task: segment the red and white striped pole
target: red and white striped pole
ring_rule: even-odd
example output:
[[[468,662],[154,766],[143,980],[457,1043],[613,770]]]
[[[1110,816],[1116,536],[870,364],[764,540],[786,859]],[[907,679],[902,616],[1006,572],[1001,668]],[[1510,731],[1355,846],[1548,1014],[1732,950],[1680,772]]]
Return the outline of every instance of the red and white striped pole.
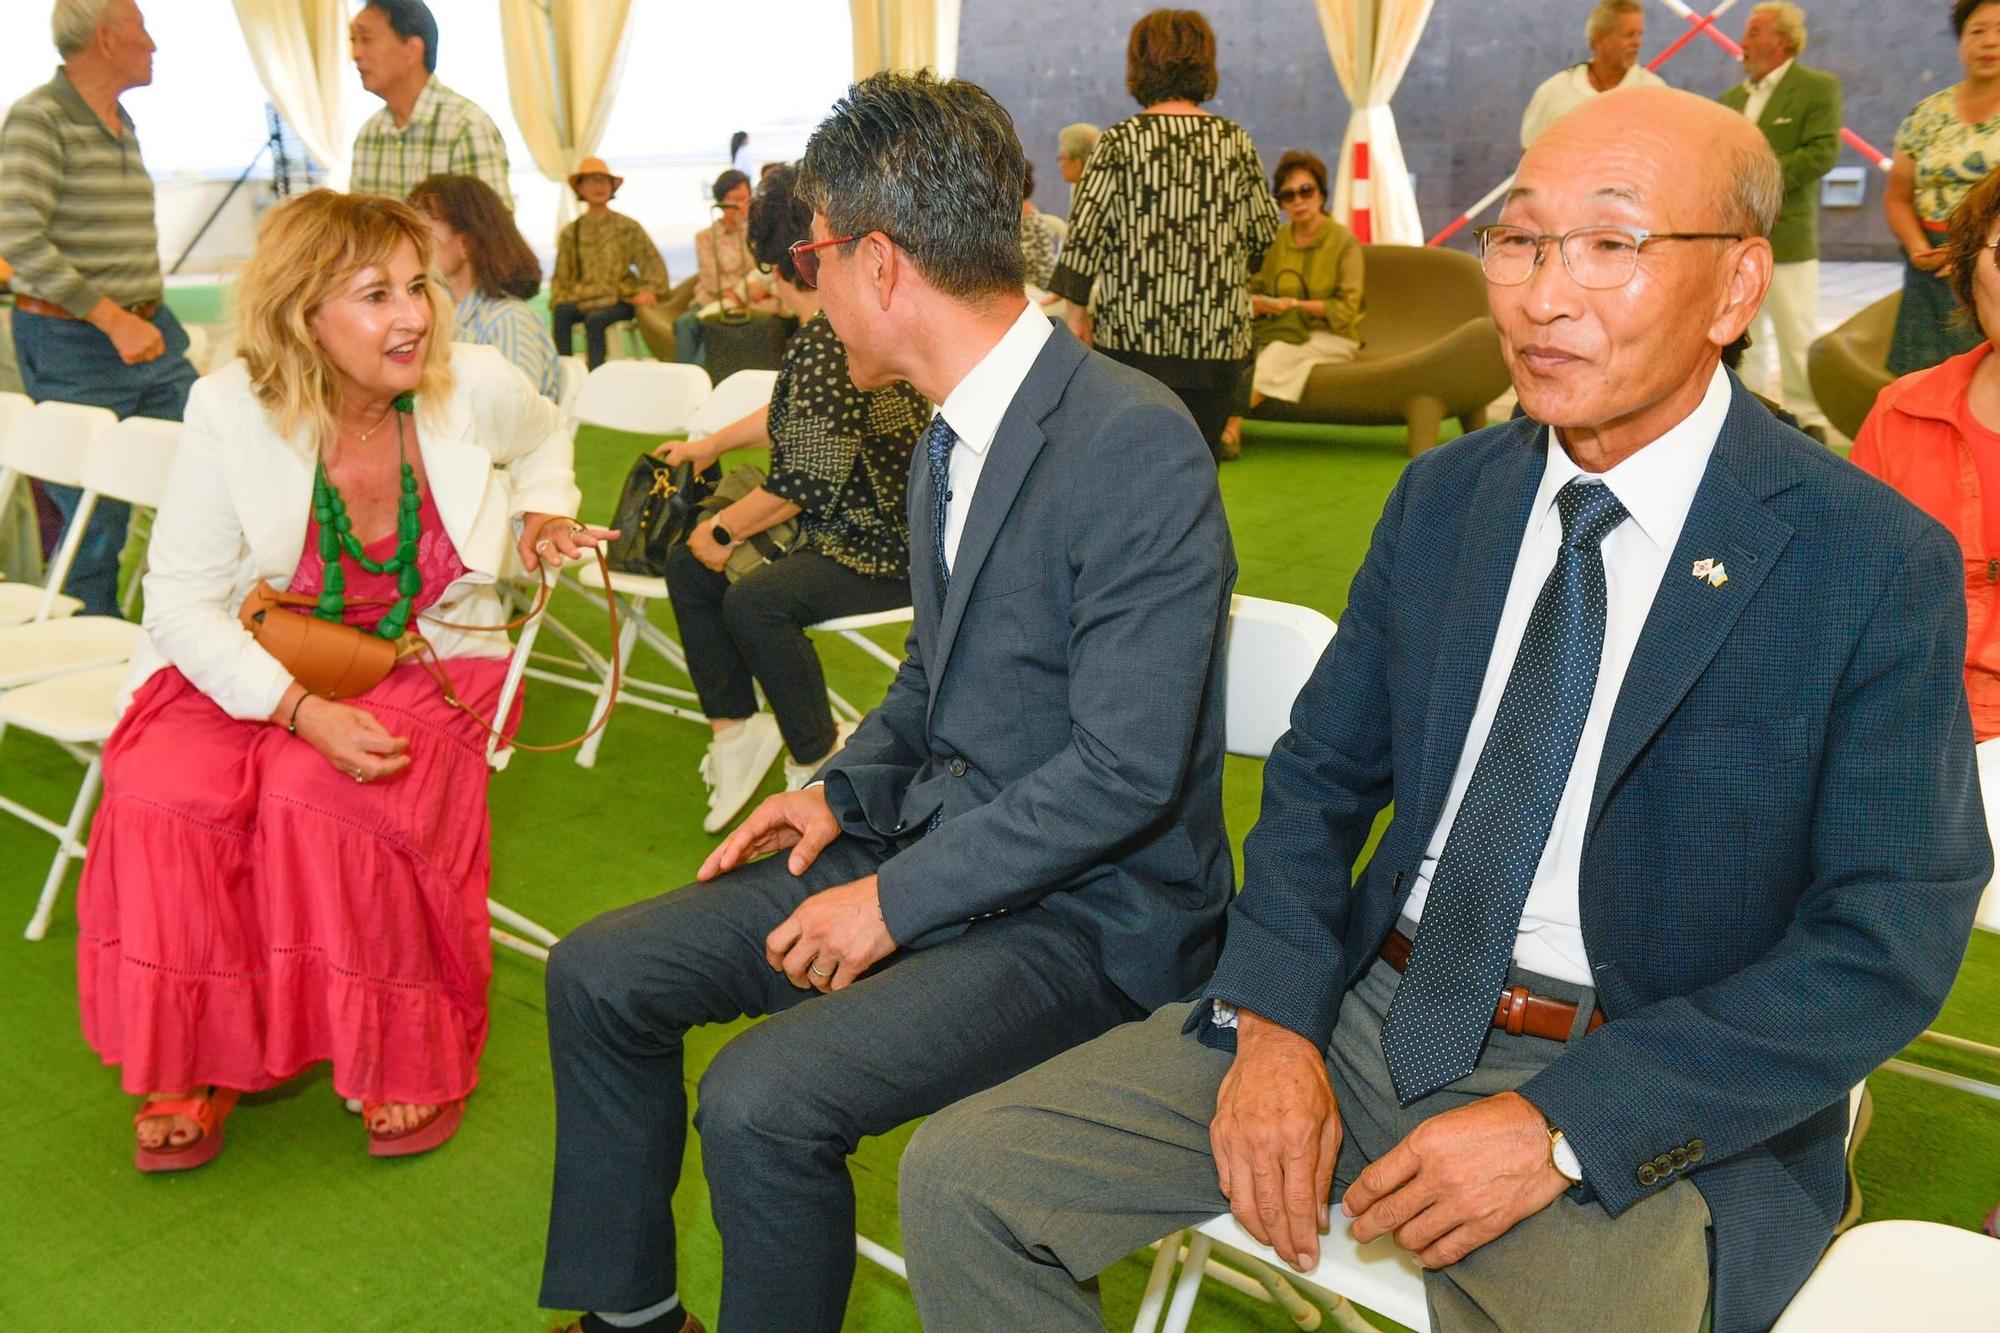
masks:
[[[1714,27],[1716,18],[1736,4],[1738,0],[1721,0],[1708,15],[1698,15],[1681,0],[1662,0],[1666,5],[1689,24],[1689,30],[1649,63],[1648,68],[1656,70],[1698,35],[1705,35],[1734,59],[1741,59],[1741,46]],[[1513,183],[1511,175],[1425,242],[1429,246],[1441,246],[1491,205]],[[1886,172],[1892,167],[1892,159],[1850,128],[1843,127],[1840,132],[1843,141],[1865,157],[1880,170]]]
[[[1350,229],[1357,242],[1366,243],[1372,242],[1372,190],[1369,145],[1365,137],[1358,135],[1353,147],[1353,174],[1350,197]]]

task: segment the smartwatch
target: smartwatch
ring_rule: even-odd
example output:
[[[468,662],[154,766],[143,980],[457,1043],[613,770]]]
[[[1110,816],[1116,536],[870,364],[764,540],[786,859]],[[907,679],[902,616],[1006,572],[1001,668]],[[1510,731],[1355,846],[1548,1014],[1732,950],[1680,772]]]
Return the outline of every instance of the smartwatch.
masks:
[[[718,519],[711,521],[711,537],[719,546],[731,546],[735,544],[731,534]]]

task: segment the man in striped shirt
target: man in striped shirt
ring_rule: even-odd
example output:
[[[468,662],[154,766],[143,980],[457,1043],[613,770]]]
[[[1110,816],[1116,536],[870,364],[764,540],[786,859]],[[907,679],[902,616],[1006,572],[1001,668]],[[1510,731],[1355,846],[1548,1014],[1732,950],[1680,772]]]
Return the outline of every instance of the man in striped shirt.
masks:
[[[14,103],[0,128],[0,250],[15,268],[13,331],[21,378],[31,398],[102,406],[118,414],[179,420],[196,372],[185,357],[187,334],[160,300],[163,288],[151,180],[143,164],[132,120],[118,103],[122,92],[151,82],[153,45],[134,0],[56,0],[51,31],[63,62],[51,81]],[[123,502],[100,501],[92,513],[65,587],[90,614],[116,615],[118,564],[129,514]],[[46,488],[67,521],[77,510],[80,491],[51,484]]]
[[[357,13],[350,26],[351,54],[365,89],[383,99],[385,106],[364,123],[354,143],[350,189],[356,193],[378,193],[402,199],[421,181],[435,173],[474,177],[487,183],[511,210],[507,150],[497,126],[480,107],[435,79],[438,40],[436,20],[422,0],[373,0]]]

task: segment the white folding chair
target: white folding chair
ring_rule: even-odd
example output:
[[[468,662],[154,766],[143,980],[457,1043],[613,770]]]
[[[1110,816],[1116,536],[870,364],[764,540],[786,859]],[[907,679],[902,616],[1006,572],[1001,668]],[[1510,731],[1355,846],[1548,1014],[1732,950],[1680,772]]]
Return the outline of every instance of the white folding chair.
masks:
[[[913,619],[913,607],[904,607],[886,611],[835,618],[809,626],[809,630],[836,635],[887,667],[892,677],[900,669],[901,659],[883,648],[864,633],[865,629],[896,624],[909,624]],[[832,710],[838,721],[858,722],[865,713],[829,686],[827,692]]]
[[[1938,1333],[1989,1333],[2000,1321],[2000,1241],[1973,1231],[1926,1221],[1888,1220],[1853,1227],[1836,1240],[1774,1326],[1774,1333],[1857,1333],[1895,1327]]]
[[[663,437],[684,431],[712,390],[707,374],[698,366],[654,361],[607,361],[586,376],[577,401],[576,418],[579,423]]]
[[[116,723],[115,699],[129,671],[128,663],[121,662],[38,682],[0,694],[0,727],[16,728],[49,739],[85,766],[84,775],[67,816],[60,822],[39,813],[0,792],[0,810],[55,838],[58,845],[24,936],[34,942],[44,937],[57,896],[71,860],[86,853],[82,829],[96,800],[101,778],[102,747]]]
[[[1975,748],[1990,837],[2000,847],[2000,738],[1981,743]],[[2000,1100],[2000,1085],[1898,1059],[1889,1061],[1884,1067],[1900,1074],[1994,1100]],[[1930,1029],[1920,1034],[1916,1040],[2000,1063],[2000,1047]],[[2000,874],[1987,884],[1975,916],[1975,929],[2000,935]]]
[[[75,616],[64,619],[36,621],[0,631],[0,732],[11,726],[50,739],[85,766],[84,776],[67,818],[59,824],[0,792],[0,809],[56,838],[57,849],[26,933],[31,941],[42,938],[70,860],[84,853],[83,826],[97,797],[101,773],[101,748],[116,721],[114,703],[142,631],[130,622],[108,617]],[[99,495],[157,507],[170,471],[179,425],[136,418],[106,426],[101,419],[59,411],[50,415],[93,427],[80,475],[83,495],[51,577],[63,575],[74,557],[78,538]],[[41,404],[33,416],[72,404]]]
[[[27,418],[30,426],[53,419],[88,432],[81,475],[82,495],[51,569],[45,599],[50,599],[73,564],[91,514],[100,497],[122,500],[136,507],[156,508],[164,492],[180,425],[137,418],[118,423],[104,410],[43,402]],[[137,624],[115,617],[78,615],[59,619],[41,619],[0,629],[0,689],[9,689],[62,674],[128,661],[141,632]]]
[[[489,927],[493,943],[545,963],[548,959],[548,950],[559,938],[545,927],[488,895],[489,915],[496,924]],[[495,726],[502,730],[522,687],[544,616],[529,621],[521,630],[515,643],[494,718]],[[513,747],[503,742],[499,735],[489,734],[485,748],[486,761],[495,773],[505,770],[513,755]]]
[[[1264,760],[1288,729],[1291,705],[1335,635],[1335,622],[1315,609],[1239,593],[1232,598],[1225,654],[1225,748],[1232,754]],[[1159,1320],[1161,1301],[1182,1241],[1179,1235],[1162,1240],[1135,1329],[1150,1330]],[[857,1254],[899,1276],[908,1277],[903,1259],[878,1243],[857,1234]],[[1194,1276],[1184,1300],[1176,1293],[1176,1307],[1190,1312],[1206,1263],[1211,1237],[1195,1234],[1188,1247],[1201,1246],[1200,1258],[1189,1258],[1188,1269]],[[1265,1286],[1214,1264],[1217,1278],[1257,1295],[1265,1295]],[[1208,1225],[1234,1221],[1227,1214]],[[1411,1327],[1427,1330],[1427,1323],[1411,1323]]]
[[[702,403],[688,423],[687,432],[690,439],[701,439],[769,404],[773,395],[778,372],[772,370],[746,369],[731,374],[715,386],[710,396]]]
[[[587,376],[578,399],[578,423],[659,436],[684,432],[713,391],[705,371],[696,366],[654,361],[607,361]],[[680,679],[686,677],[685,655],[677,641],[646,618],[647,604],[667,597],[665,579],[613,571],[608,588],[595,562],[582,562],[563,576],[589,592],[607,592],[619,599],[622,625],[618,642],[611,647],[623,682],[615,702],[706,725],[693,690],[636,677],[629,670],[633,650],[642,644],[662,658]],[[559,669],[529,665],[527,677],[596,695],[592,725],[613,705],[611,662],[558,620],[550,619],[548,628],[564,640],[577,656],[573,659],[544,654],[537,657]],[[577,751],[577,765],[591,768],[606,732],[600,729]]]
[[[148,551],[155,513],[154,507],[134,503],[128,528],[127,546],[137,546],[138,556],[120,601],[121,612],[129,620],[135,618],[139,608],[143,579],[150,566]],[[137,442],[150,441],[153,446],[165,451],[161,456],[170,458],[172,449],[178,443],[181,423],[159,419],[133,417],[119,423],[117,431],[134,437]]]
[[[560,355],[558,359],[559,379],[559,405],[567,418],[574,424],[577,419],[577,408],[583,384],[587,374],[587,364],[584,358],[572,355]]]
[[[0,509],[4,509],[16,487],[31,479],[75,487],[82,486],[82,464],[96,433],[116,420],[108,410],[51,403],[43,413],[24,394],[0,393]],[[0,583],[0,627],[74,614],[82,606],[79,600],[59,592],[69,566],[52,563],[45,572],[45,584]],[[82,526],[69,525],[80,542]]]

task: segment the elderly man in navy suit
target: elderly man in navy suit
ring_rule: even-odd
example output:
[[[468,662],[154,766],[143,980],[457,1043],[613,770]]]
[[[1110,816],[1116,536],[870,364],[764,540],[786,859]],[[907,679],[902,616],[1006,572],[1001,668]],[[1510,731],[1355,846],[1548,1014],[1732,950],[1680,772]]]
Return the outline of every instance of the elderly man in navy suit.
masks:
[[[1222,645],[1235,566],[1212,463],[1186,409],[1160,384],[1087,349],[1025,299],[1017,225],[1026,159],[1006,111],[974,84],[884,73],[853,86],[809,141],[800,173],[815,238],[793,247],[800,278],[818,288],[857,385],[905,380],[939,407],[913,460],[909,500],[914,631],[888,696],[805,790],[771,797],[705,863],[695,884],[595,919],[554,947],[547,984],[558,1143],[543,1304],[588,1310],[581,1329],[698,1330],[677,1299],[673,1200],[686,1136],[683,1045],[690,1027],[764,1014],[718,1052],[701,1079],[696,1120],[722,1254],[723,1329],[838,1331],[855,1263],[853,1192],[845,1161],[858,1142],[984,1088],[1189,991],[1213,968],[1234,873],[1222,816]]]
[[[1436,1329],[1585,1329],[1766,1328],[1812,1269],[1842,1209],[1847,1091],[1933,1018],[1952,983],[1991,864],[1959,664],[1966,626],[1952,537],[1885,488],[1776,422],[1719,363],[1766,293],[1781,174],[1768,146],[1743,118],[1683,92],[1611,92],[1559,121],[1530,150],[1481,255],[1507,360],[1529,419],[1481,432],[1413,461],[1387,503],[1332,646],[1296,702],[1291,731],[1271,759],[1219,968],[1192,1002],[1170,1005],[930,1120],[903,1159],[903,1235],[926,1328],[1083,1328],[1096,1322],[1084,1280],[1142,1243],[1227,1208],[1290,1263],[1309,1268],[1328,1225],[1393,1239],[1421,1262]],[[1395,813],[1367,867],[1350,876],[1379,812]]]

